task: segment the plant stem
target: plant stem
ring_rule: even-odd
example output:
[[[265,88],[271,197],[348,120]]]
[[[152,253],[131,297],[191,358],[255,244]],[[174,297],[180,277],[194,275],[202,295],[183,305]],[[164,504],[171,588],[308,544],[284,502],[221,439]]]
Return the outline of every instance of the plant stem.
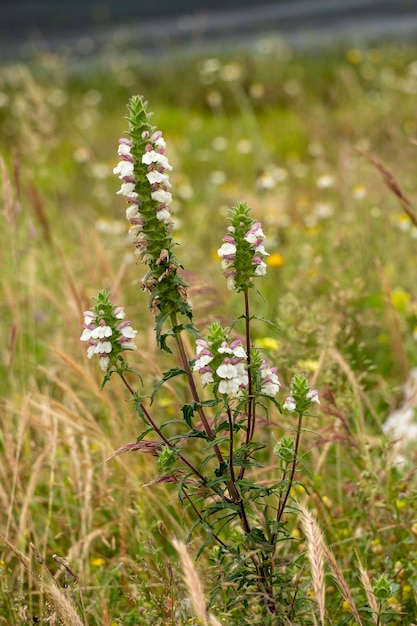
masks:
[[[179,333],[174,333],[179,351],[182,367],[187,373],[191,392],[194,400],[198,407],[198,412],[206,433],[212,442],[215,440],[215,435],[205,415],[195,383],[193,375],[189,363],[182,338]],[[241,518],[246,531],[250,533],[250,528],[242,501],[235,485],[233,481],[227,481],[227,486],[233,501],[238,505],[241,511]],[[214,443],[213,448],[220,464],[224,464],[224,459],[221,451],[217,443]],[[171,317],[171,321],[174,328],[179,325],[176,314],[172,312]]]
[[[249,296],[248,289],[244,289],[245,316],[245,338],[247,358],[248,386],[247,420],[246,440],[246,444],[249,444],[253,437],[255,425],[255,400],[253,396],[253,385],[251,367],[251,348],[250,325],[250,315]],[[241,466],[238,477],[242,479],[245,472],[245,467]],[[246,454],[244,458],[248,458]]]
[[[181,454],[178,450],[169,440],[158,426],[147,409],[142,402],[138,402],[135,398],[135,394],[133,389],[129,383],[124,376],[123,372],[119,372],[120,377],[132,396],[139,405],[152,427],[164,443],[169,447],[177,452],[178,456],[183,463],[205,484],[208,482],[204,475],[200,473],[198,469],[185,457]]]
[[[294,454],[288,486],[284,497],[280,503],[277,513],[276,520],[278,524],[281,521],[289,496],[292,486],[296,469],[298,458],[298,452],[301,433],[301,428],[302,424],[303,414],[299,413],[296,438],[295,445]],[[271,545],[274,545],[277,536],[277,532],[274,532],[271,538]]]
[[[234,462],[234,439],[233,420],[229,404],[228,404],[226,400],[226,409],[228,418],[229,428],[229,466],[231,479],[233,483],[235,483]]]
[[[175,333],[175,337],[183,369],[187,372],[191,392],[193,399],[197,404],[197,409],[206,433],[209,438],[213,441],[215,436],[207,419],[201,403],[192,372],[189,363],[182,338],[179,333]],[[222,454],[217,444],[216,443],[213,447],[219,462],[224,462]],[[171,321],[174,329],[178,324],[176,313],[171,313]]]
[[[248,443],[252,440],[255,426],[255,414],[254,407],[253,386],[251,366],[251,348],[250,325],[250,316],[249,293],[247,287],[244,291],[245,313],[245,335],[247,358],[248,380],[248,413],[247,418],[248,422],[246,438],[246,443]]]
[[[202,524],[204,522],[203,518],[194,503],[184,487],[183,492],[186,498],[193,509],[196,515],[199,519]],[[227,549],[227,544],[224,543],[215,533],[212,529],[210,529],[213,537],[216,541],[226,549]],[[178,479],[177,482],[178,484]]]

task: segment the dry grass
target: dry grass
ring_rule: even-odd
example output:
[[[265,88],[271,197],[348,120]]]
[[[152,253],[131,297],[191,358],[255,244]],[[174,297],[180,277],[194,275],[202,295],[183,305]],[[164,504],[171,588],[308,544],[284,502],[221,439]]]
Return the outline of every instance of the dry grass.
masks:
[[[307,541],[307,553],[311,568],[312,583],[315,597],[319,609],[320,623],[324,626],[325,620],[325,588],[324,573],[325,555],[323,535],[316,521],[311,513],[304,505],[300,504],[299,507],[301,515],[300,518],[301,526]]]

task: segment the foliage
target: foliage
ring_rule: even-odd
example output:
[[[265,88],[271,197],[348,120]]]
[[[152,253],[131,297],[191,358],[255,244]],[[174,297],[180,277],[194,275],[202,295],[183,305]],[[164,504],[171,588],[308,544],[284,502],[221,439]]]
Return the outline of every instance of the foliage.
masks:
[[[402,449],[406,464],[396,465],[398,449],[381,431],[381,423],[402,402],[402,386],[415,362],[416,302],[412,260],[415,246],[414,226],[363,154],[363,149],[376,156],[395,174],[406,197],[415,198],[415,49],[389,46],[307,58],[278,47],[265,54],[183,60],[179,69],[174,63],[133,64],[128,54],[112,59],[104,72],[69,75],[61,58],[40,54],[34,63],[1,67],[0,106],[3,214],[1,257],[2,326],[0,464],[1,535],[1,617],[19,625],[37,618],[71,622],[50,585],[50,573],[37,561],[36,547],[65,597],[83,619],[80,590],[89,624],[184,624],[194,619],[170,540],[194,524],[191,505],[180,514],[175,488],[167,483],[143,488],[154,480],[154,446],[136,440],[140,424],[116,379],[101,392],[98,365],[87,361],[79,337],[79,320],[90,301],[92,285],[103,286],[118,303],[122,300],[142,339],[131,356],[133,370],[141,372],[145,389],[154,389],[152,408],[166,420],[181,420],[172,427],[194,429],[199,408],[186,389],[184,367],[173,368],[169,353],[157,360],[147,316],[135,316],[138,288],[130,243],[126,246],[124,217],[114,196],[114,138],[130,92],[145,92],[167,137],[173,170],[173,218],[183,266],[196,269],[183,273],[197,329],[218,321],[222,328],[241,315],[240,298],[226,298],[226,285],[218,280],[218,261],[214,259],[225,214],[237,197],[245,198],[267,233],[268,269],[260,290],[267,297],[252,299],[251,330],[254,346],[279,366],[282,386],[288,395],[293,374],[301,370],[320,392],[321,405],[302,437],[301,466],[290,497],[306,501],[315,514],[345,578],[364,625],[375,621],[366,591],[371,586],[382,610],[381,624],[410,624],[416,621],[416,520],[414,444]],[[294,434],[276,411],[268,424],[262,412],[255,435],[266,447],[252,451],[265,467],[252,465],[245,471],[268,489],[291,458]],[[304,534],[295,513],[285,517],[291,538],[282,543],[282,553],[297,554],[294,564],[282,563],[282,587],[304,561]],[[352,623],[351,608],[327,572],[325,576],[326,619],[332,623]],[[214,549],[196,562],[208,597],[220,558],[227,558]],[[302,598],[312,597],[304,619],[319,618],[309,566],[297,570]],[[238,623],[256,623],[259,603],[249,592],[244,613],[233,607]],[[225,623],[232,623],[221,591],[213,599],[211,611]],[[125,442],[144,443],[140,449],[106,462]],[[201,525],[195,529],[190,550],[195,554],[207,535]],[[65,582],[65,568],[53,555],[65,557],[77,579]],[[369,576],[370,586],[363,585],[356,553]],[[188,445],[211,445],[206,439],[190,437]],[[235,525],[231,534],[236,545],[243,538]],[[232,332],[238,332],[245,320],[240,319]],[[188,349],[193,335],[183,337]],[[389,588],[390,598],[377,595]]]

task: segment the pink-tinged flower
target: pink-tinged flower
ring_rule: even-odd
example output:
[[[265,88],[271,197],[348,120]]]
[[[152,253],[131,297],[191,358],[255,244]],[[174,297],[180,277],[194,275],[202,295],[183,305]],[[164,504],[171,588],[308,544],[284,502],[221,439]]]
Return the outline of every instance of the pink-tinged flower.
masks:
[[[120,138],[119,141],[118,152],[119,156],[130,155],[131,151],[131,145],[132,147],[131,141],[125,138]]]
[[[231,348],[227,342],[225,341],[223,341],[217,351],[221,354],[233,354],[233,352]]]
[[[318,391],[315,389],[311,390],[306,394],[306,399],[310,400],[312,402],[316,402],[314,403],[320,404],[320,401],[318,395]]]
[[[125,321],[118,325],[118,329],[121,333],[124,338],[128,338],[131,339],[135,337],[137,333],[137,330],[134,330],[130,324],[130,321]]]
[[[257,244],[259,239],[260,240],[262,241],[265,237],[260,222],[255,222],[252,226],[247,232],[245,236],[244,235],[244,240],[251,244]]]
[[[207,366],[200,369],[199,372],[201,376],[201,384],[206,385],[214,382],[213,373],[212,369],[211,368]]]
[[[242,341],[238,339],[234,341],[230,344],[230,348],[234,356],[238,358],[244,359],[248,358],[247,357],[246,351],[242,344]]]
[[[294,412],[296,408],[296,402],[294,398],[290,396],[288,396],[285,400],[284,405],[283,403],[283,408],[290,412]]]
[[[197,339],[196,342],[196,354],[198,357],[200,353],[204,350],[209,350],[209,346],[208,342],[202,339]]]
[[[117,306],[113,308],[113,312],[116,319],[123,319],[125,318],[125,314],[124,307],[118,306]]]

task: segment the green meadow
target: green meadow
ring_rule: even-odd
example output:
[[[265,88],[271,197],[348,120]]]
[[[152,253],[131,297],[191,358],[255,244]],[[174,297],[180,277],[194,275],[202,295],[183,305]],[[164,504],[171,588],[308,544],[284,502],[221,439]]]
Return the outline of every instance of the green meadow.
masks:
[[[135,442],[143,428],[121,383],[115,379],[101,391],[102,373],[80,340],[84,315],[98,289],[108,289],[139,332],[130,362],[140,373],[148,391],[175,362],[154,344],[154,320],[139,282],[146,271],[134,257],[118,181],[112,170],[118,162],[117,142],[126,129],[126,105],[131,94],[143,94],[154,114],[152,121],[164,133],[170,163],[177,256],[183,266],[197,329],[216,319],[227,324],[242,311],[238,295],[227,290],[217,253],[224,235],[227,212],[239,199],[247,202],[266,235],[268,270],[252,300],[253,313],[274,323],[253,322],[253,341],[279,370],[283,400],[293,375],[302,371],[319,393],[321,402],[307,422],[301,441],[303,464],[291,496],[304,503],[318,523],[339,569],[325,565],[325,624],[417,624],[417,450],[412,413],[417,400],[411,372],[417,365],[416,219],[413,204],[417,204],[417,48],[388,46],[317,53],[297,53],[268,41],[253,52],[184,59],[140,59],[131,51],[108,53],[95,68],[73,68],[71,58],[46,54],[0,67],[0,294],[1,317],[0,368],[0,624],[18,626],[35,623],[93,626],[168,626],[205,623],[194,607],[193,594],[208,600],[216,573],[208,553],[194,561],[204,533],[197,528],[187,548],[202,587],[192,587],[172,540],[185,541],[193,521],[190,510],[182,511],[173,484],[151,484],[158,474],[151,455],[131,451],[108,459],[125,444]],[[267,484],[275,476],[274,442],[293,431],[293,417],[275,411],[258,425],[258,437],[266,443],[262,467],[250,470],[257,481]],[[254,597],[240,614],[229,614],[220,592],[208,609],[220,625],[289,623],[264,620]],[[185,389],[170,379],[159,391],[153,407],[158,420],[179,417]],[[295,625],[320,624],[312,572],[307,560],[301,574],[307,609],[290,621]],[[384,421],[401,406],[411,415],[403,439],[383,431]],[[306,538],[296,515],[287,519],[296,555],[306,552]],[[389,583],[382,601],[371,591],[381,576]]]

